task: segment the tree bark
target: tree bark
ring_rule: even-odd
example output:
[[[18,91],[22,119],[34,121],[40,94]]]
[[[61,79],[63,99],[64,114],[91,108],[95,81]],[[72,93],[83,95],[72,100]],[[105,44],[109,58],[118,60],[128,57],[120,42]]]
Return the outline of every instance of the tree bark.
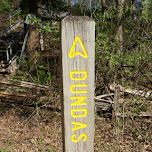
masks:
[[[29,65],[29,69],[31,72],[35,70],[36,69],[36,65],[39,59],[40,47],[40,36],[38,30],[37,32],[37,27],[34,25],[30,25],[29,30],[29,36],[27,42],[27,50],[26,48],[28,60]]]
[[[116,34],[116,37],[115,38],[117,43],[120,44],[119,50],[118,53],[121,54],[123,50],[123,40],[124,42],[123,37],[123,23],[120,23],[123,16],[124,7],[125,3],[125,0],[118,0],[118,26]]]

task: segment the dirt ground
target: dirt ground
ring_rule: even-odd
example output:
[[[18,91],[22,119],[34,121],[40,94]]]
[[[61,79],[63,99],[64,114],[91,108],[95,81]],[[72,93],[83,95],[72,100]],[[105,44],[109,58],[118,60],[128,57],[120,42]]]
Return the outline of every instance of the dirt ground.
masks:
[[[48,105],[42,105],[38,107],[28,106],[26,104],[9,100],[3,99],[1,97],[0,108],[0,152],[38,152],[36,151],[45,152],[62,152],[62,141],[61,118],[61,112],[56,107],[60,108],[60,102],[54,102],[54,108],[52,104],[51,107]],[[152,118],[138,118],[132,119],[128,118],[123,121],[121,119],[119,125],[115,123],[115,119],[113,118],[111,119],[100,117],[95,114],[95,139],[94,146],[95,152],[152,152]],[[119,129],[119,133],[115,132]]]
[[[24,105],[20,105],[19,103],[12,102],[2,101],[0,105],[0,150],[4,149],[10,151],[14,152],[23,151],[33,152],[40,151],[62,151],[62,138],[60,113],[48,108],[44,106],[38,108],[34,107],[28,107]]]

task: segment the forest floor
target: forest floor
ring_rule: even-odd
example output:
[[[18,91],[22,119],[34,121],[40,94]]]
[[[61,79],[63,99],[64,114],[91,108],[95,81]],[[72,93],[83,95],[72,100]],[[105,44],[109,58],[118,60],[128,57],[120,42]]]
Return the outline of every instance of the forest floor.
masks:
[[[61,112],[60,97],[58,96],[52,99],[52,103],[48,103],[38,107],[30,106],[25,103],[18,102],[11,100],[1,98],[0,107],[0,152],[34,152],[38,151],[43,152],[62,152],[62,140],[61,117]],[[97,152],[152,152],[152,118],[140,118],[136,117],[132,118],[120,119],[119,126],[116,123],[115,117],[111,119],[100,117],[95,114],[95,134],[94,151]],[[116,131],[119,130],[119,133]]]

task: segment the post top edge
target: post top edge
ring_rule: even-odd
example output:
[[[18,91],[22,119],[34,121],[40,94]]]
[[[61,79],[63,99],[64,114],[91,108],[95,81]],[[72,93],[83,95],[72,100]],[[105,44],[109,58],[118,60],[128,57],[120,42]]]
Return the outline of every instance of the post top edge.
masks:
[[[66,16],[63,20],[62,18],[62,22],[69,21],[93,21],[94,23],[94,20],[87,16]]]

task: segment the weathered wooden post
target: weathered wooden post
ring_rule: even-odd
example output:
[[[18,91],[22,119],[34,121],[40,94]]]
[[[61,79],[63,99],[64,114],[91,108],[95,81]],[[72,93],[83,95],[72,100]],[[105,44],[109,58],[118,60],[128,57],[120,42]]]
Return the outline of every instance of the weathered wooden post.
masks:
[[[88,17],[80,17],[68,16],[62,20],[61,25],[61,41],[62,63],[62,119],[63,125],[62,123],[63,141],[63,152],[94,152],[94,92],[95,58],[95,22]]]

